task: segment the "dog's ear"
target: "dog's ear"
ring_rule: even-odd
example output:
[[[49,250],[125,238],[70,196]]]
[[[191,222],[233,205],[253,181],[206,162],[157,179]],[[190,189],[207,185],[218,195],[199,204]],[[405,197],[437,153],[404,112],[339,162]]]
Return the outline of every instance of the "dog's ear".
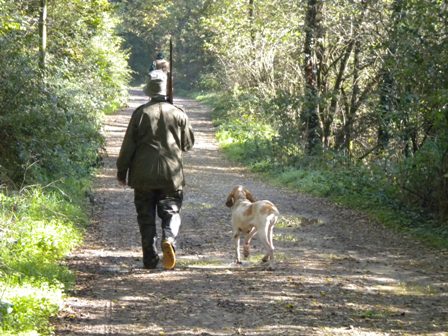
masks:
[[[254,202],[256,202],[256,200],[249,190],[245,189],[244,190],[246,197],[249,201],[253,203]]]
[[[225,204],[228,207],[232,207],[234,203],[233,192],[229,194]]]

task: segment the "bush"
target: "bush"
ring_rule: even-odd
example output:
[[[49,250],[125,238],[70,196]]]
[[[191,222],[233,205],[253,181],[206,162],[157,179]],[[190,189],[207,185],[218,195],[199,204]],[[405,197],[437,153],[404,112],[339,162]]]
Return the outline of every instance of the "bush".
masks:
[[[412,203],[435,214],[442,221],[448,221],[448,150],[446,147],[447,140],[437,139],[433,139],[428,141],[416,152],[414,156],[406,158],[398,167],[397,182],[402,191],[401,198],[403,201]],[[448,222],[446,228],[448,230]]]
[[[89,174],[98,161],[98,151],[104,143],[100,133],[102,115],[124,103],[127,97],[127,82],[129,78],[129,71],[126,65],[126,54],[119,49],[121,41],[114,33],[114,21],[110,12],[110,4],[105,0],[90,2],[77,2],[72,5],[80,7],[69,14],[74,16],[67,19],[66,3],[62,2],[51,3],[52,29],[58,30],[57,34],[53,34],[49,47],[45,69],[39,68],[36,46],[40,44],[33,17],[39,17],[38,6],[27,6],[19,1],[8,5],[2,14],[11,24],[0,28],[0,121],[0,185],[6,183],[19,189],[24,185],[36,183],[46,184],[61,178],[71,177],[80,178]]]
[[[223,149],[235,160],[241,161],[242,160],[249,163],[256,163],[263,158],[269,159],[272,154],[271,140],[275,134],[271,126],[250,116],[241,116],[243,117],[221,124],[217,133],[217,137]]]
[[[78,199],[68,199],[61,191],[50,188],[30,187],[19,193],[0,193],[0,272],[1,276],[0,285],[3,289],[0,295],[0,334],[14,335],[38,333],[44,335],[50,334],[49,317],[56,314],[63,300],[64,291],[72,286],[74,282],[74,276],[66,267],[60,264],[61,260],[76,246],[80,244],[83,231],[87,220],[82,207]]]

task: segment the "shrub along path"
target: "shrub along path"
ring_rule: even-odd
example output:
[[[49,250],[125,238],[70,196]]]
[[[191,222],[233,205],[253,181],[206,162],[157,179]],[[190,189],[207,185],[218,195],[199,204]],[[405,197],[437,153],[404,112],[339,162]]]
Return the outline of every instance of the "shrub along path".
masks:
[[[106,119],[107,156],[96,180],[93,222],[87,233],[85,244],[69,258],[68,263],[77,275],[77,284],[55,323],[57,335],[340,335],[448,335],[448,265],[446,252],[430,250],[401,234],[395,233],[368,219],[365,215],[334,205],[327,201],[272,186],[235,163],[227,161],[217,148],[207,108],[191,100],[178,99],[176,103],[183,106],[188,113],[195,129],[197,142],[194,150],[185,156],[187,183],[183,212],[183,224],[179,238],[178,265],[174,271],[144,270],[141,266],[140,239],[136,222],[132,189],[119,187],[115,179],[115,162],[132,109],[146,101],[139,90],[131,90],[130,107]],[[273,272],[268,270],[260,263],[262,253],[255,238],[252,257],[239,267],[232,263],[230,212],[224,204],[232,186],[243,183],[258,199],[269,199],[278,205],[282,218],[275,230],[275,240],[277,264]]]

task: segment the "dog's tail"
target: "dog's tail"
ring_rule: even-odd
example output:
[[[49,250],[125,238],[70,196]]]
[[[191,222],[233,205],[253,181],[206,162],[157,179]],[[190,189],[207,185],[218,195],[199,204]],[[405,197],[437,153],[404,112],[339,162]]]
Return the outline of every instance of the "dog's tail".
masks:
[[[277,207],[273,204],[272,205],[272,214],[274,215],[275,219],[275,221],[277,221],[279,216],[280,216],[280,213]]]
[[[269,222],[269,226],[273,227],[277,222],[279,218],[280,214],[277,208],[274,204],[271,204],[271,212],[268,216],[267,219]]]
[[[274,226],[277,222],[279,218],[279,213],[278,211],[270,215],[269,216],[269,222],[270,226]]]

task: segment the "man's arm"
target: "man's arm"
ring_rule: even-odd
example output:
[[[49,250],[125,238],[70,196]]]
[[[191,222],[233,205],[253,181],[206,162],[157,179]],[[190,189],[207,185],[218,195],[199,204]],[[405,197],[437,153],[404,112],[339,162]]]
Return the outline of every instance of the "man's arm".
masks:
[[[194,133],[190,124],[190,123],[187,116],[185,119],[185,125],[182,129],[181,140],[182,151],[186,152],[187,151],[193,148],[195,140],[194,137]]]
[[[117,179],[121,185],[126,185],[126,180],[129,167],[130,167],[131,161],[136,149],[135,134],[136,130],[135,123],[136,116],[140,114],[137,109],[133,114],[130,121],[125,134],[120,151],[116,164],[117,168]]]

